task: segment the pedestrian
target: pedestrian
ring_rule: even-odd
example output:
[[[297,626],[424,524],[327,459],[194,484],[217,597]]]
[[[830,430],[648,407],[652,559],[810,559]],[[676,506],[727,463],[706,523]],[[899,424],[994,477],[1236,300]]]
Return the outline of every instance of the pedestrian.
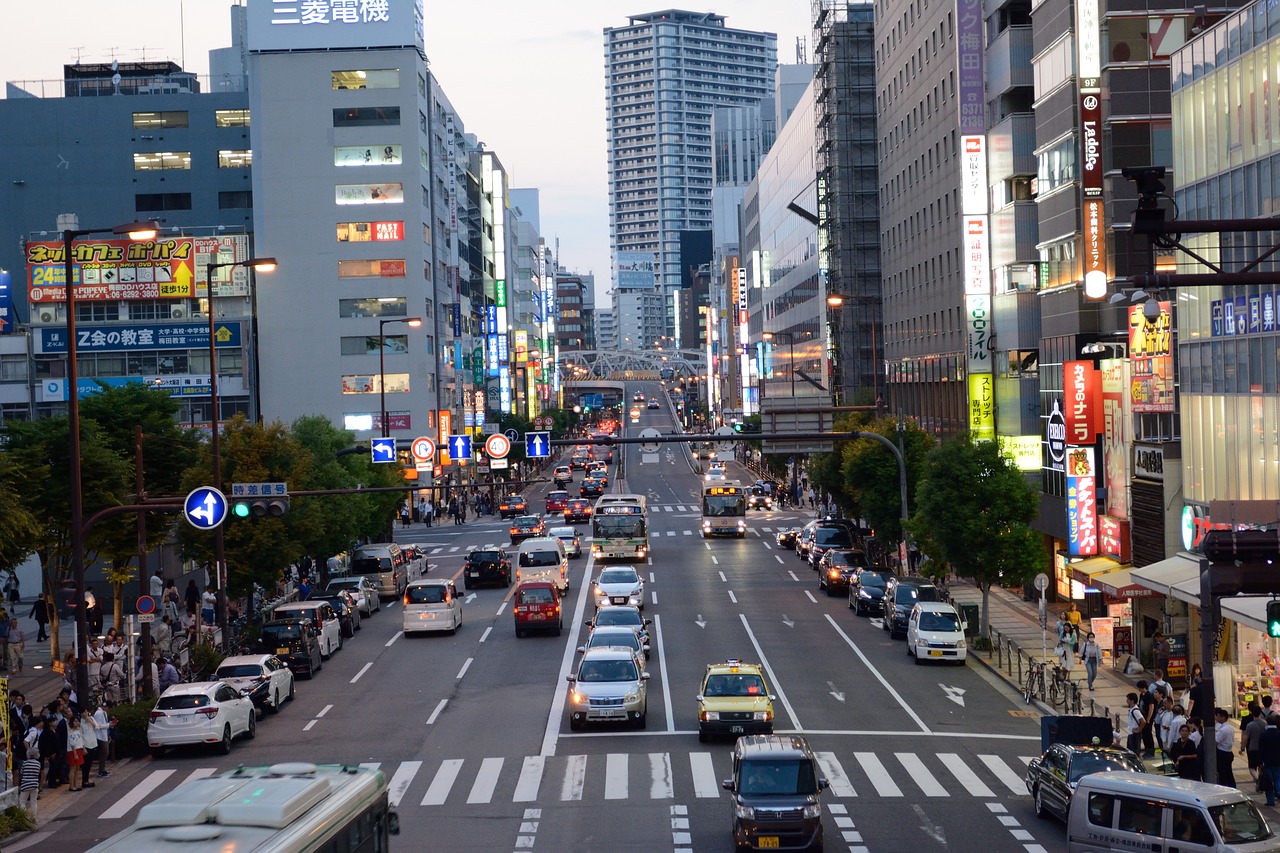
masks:
[[[451,518],[453,518],[455,526],[461,523],[461,522],[458,516],[458,501],[455,495],[449,499],[448,508],[448,513]]]
[[[1068,623],[1067,611],[1060,611],[1059,617],[1055,624],[1055,633],[1059,642],[1062,640],[1063,634],[1063,626]]]
[[[183,595],[187,613],[189,618],[194,618],[199,610],[200,598],[200,592],[195,582],[194,578],[189,579]]]
[[[1197,781],[1201,779],[1201,763],[1199,750],[1197,744],[1191,739],[1192,727],[1185,723],[1179,727],[1178,737],[1171,745],[1168,751],[1168,757],[1174,762],[1179,778]]]
[[[300,581],[297,588],[299,598],[298,601],[304,601],[308,600],[311,594],[312,590],[306,578],[304,576]]]
[[[1080,653],[1082,662],[1086,668],[1088,689],[1094,691],[1094,684],[1102,657],[1102,650],[1096,640],[1095,633],[1090,630]]]
[[[88,674],[88,682],[91,696],[95,690],[100,691],[101,687],[101,670],[103,650],[100,639],[95,636],[90,638],[89,646],[86,651],[86,655]]]
[[[104,651],[101,674],[103,693],[105,700],[112,703],[120,702],[123,698],[124,674],[123,670],[112,652]]]
[[[79,730],[84,743],[84,760],[81,766],[81,787],[95,787],[95,783],[90,780],[90,775],[99,744],[92,714],[89,708],[85,708],[79,718]]]
[[[1260,752],[1261,748],[1261,739],[1267,728],[1267,722],[1263,716],[1261,706],[1251,703],[1248,709],[1249,716],[1241,731],[1241,738],[1240,753],[1246,755],[1248,769],[1252,779],[1256,780],[1259,776],[1262,764]]]
[[[117,721],[112,718],[108,718],[105,707],[99,703],[95,709],[92,716],[96,739],[99,743],[98,756],[99,769],[98,778],[107,778],[110,774],[105,767],[109,754],[115,726]]]
[[[1269,693],[1262,696],[1262,715],[1265,720],[1269,720],[1276,717],[1280,724],[1280,715],[1272,708],[1273,702],[1272,696]]]
[[[1195,717],[1203,719],[1207,709],[1212,708],[1213,696],[1204,683],[1199,670],[1199,663],[1192,668],[1191,685],[1188,691],[1186,705],[1188,718]]]
[[[1060,640],[1060,643],[1065,646],[1070,655],[1074,658],[1078,654],[1079,636],[1077,629],[1074,624],[1069,621],[1070,614],[1068,612],[1068,621],[1064,623]]]
[[[434,518],[434,506],[431,500],[429,498],[424,501],[422,514],[426,527],[432,527]]]
[[[8,663],[11,674],[21,675],[24,671],[25,631],[21,626],[19,619],[11,619],[8,635]]]
[[[410,525],[410,510],[408,504],[406,503],[400,507],[401,528],[408,528]]]
[[[1126,716],[1126,748],[1135,754],[1139,752],[1140,739],[1144,721],[1141,710],[1138,706],[1138,693],[1131,692],[1126,695],[1126,701],[1128,706]]]
[[[1229,787],[1237,787],[1232,766],[1233,762],[1235,734],[1234,730],[1228,721],[1230,715],[1224,708],[1216,708],[1214,714],[1215,723],[1214,730],[1214,738],[1217,762],[1217,784]]]
[[[201,597],[201,616],[202,622],[206,625],[213,625],[216,620],[216,614],[217,596],[210,588],[206,588]]]
[[[1075,656],[1069,645],[1062,643],[1055,647],[1054,653],[1057,660],[1057,664],[1064,672],[1069,680],[1074,668]]]
[[[12,620],[7,609],[0,603],[0,670],[7,669],[8,653],[7,645],[8,643],[8,633],[9,627],[12,621],[16,621],[16,613]]]
[[[1264,784],[1267,805],[1272,806],[1276,805],[1276,791],[1280,784],[1280,733],[1279,720],[1274,716],[1268,717],[1264,716],[1266,727],[1260,741],[1259,755],[1261,762],[1261,774],[1267,780]]]
[[[47,627],[49,620],[49,612],[47,596],[43,592],[37,596],[29,616],[37,622],[38,628],[37,642],[42,642],[49,639],[49,635],[47,631]]]
[[[1175,703],[1172,710],[1172,716],[1169,721],[1168,730],[1168,738],[1164,746],[1164,750],[1167,754],[1171,752],[1172,746],[1178,739],[1180,731],[1188,723],[1185,713],[1185,709],[1179,704]]]
[[[163,569],[156,569],[149,581],[149,594],[155,601],[159,602],[162,597],[164,589]]]
[[[1153,724],[1155,740],[1156,749],[1163,751],[1170,737],[1169,727],[1174,717],[1173,706],[1173,700],[1161,689],[1157,694],[1157,705]]]
[[[42,766],[41,755],[38,749],[29,749],[21,765],[19,792],[19,805],[26,810],[33,822],[38,819],[38,800],[41,787],[41,776]]]
[[[4,590],[5,596],[9,602],[11,611],[15,613],[21,597],[20,590],[20,583],[17,577],[16,573],[11,573],[4,586]]]
[[[1153,636],[1153,649],[1154,668],[1158,673],[1157,677],[1160,681],[1168,671],[1169,663],[1172,651],[1170,643],[1161,630],[1157,630]]]
[[[159,686],[158,695],[163,695],[164,691],[171,687],[180,683],[180,676],[172,661],[166,657],[159,658],[159,677],[158,682]]]
[[[1143,727],[1140,732],[1143,749],[1144,758],[1153,758],[1155,753],[1154,718],[1156,707],[1155,698],[1148,689],[1148,681],[1140,679],[1136,684],[1138,691],[1138,706],[1143,719]]]
[[[1081,615],[1079,612],[1077,604],[1073,601],[1069,605],[1066,615],[1067,620],[1077,629],[1079,629],[1081,622]]]
[[[1164,675],[1165,671],[1161,668],[1154,669],[1154,677],[1148,686],[1149,692],[1155,693],[1161,690],[1168,696],[1172,696],[1173,690],[1169,682],[1165,680]]]
[[[123,645],[115,628],[111,627],[105,634],[102,641],[102,646],[104,654],[109,652],[119,658],[123,650]]]
[[[68,714],[63,721],[66,727],[66,747],[65,760],[68,770],[69,791],[77,791],[81,790],[80,780],[84,774],[82,770],[85,760],[85,748],[84,741],[80,728],[80,718],[73,714]]]
[[[159,648],[163,654],[168,655],[172,654],[172,641],[173,635],[171,618],[166,614],[157,622],[152,623],[151,635],[153,648]]]
[[[171,627],[177,626],[181,618],[181,598],[177,591],[175,583],[171,579],[166,586],[163,595],[163,611],[170,619]]]

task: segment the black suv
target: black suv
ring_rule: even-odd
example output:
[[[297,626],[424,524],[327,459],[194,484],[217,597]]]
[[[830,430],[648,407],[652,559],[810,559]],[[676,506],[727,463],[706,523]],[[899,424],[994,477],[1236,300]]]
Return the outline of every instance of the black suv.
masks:
[[[905,639],[910,613],[917,601],[937,601],[941,600],[936,586],[924,578],[918,577],[892,578],[887,584],[883,599],[883,629],[889,633],[891,638],[901,637]]]
[[[807,558],[811,568],[817,570],[825,552],[832,549],[847,550],[852,549],[856,546],[854,529],[852,525],[843,521],[827,519],[817,522],[813,532],[808,551]]]
[[[738,738],[733,751],[732,778],[723,781],[722,786],[732,793],[732,823],[735,846],[737,850],[821,850],[823,846],[821,791],[827,787],[827,780],[820,777],[817,759],[802,736],[750,735]]]
[[[589,477],[584,479],[580,487],[580,495],[584,497],[598,497],[602,495],[604,491],[604,486],[601,480],[595,477]]]
[[[258,638],[250,649],[251,653],[274,655],[286,664],[296,676],[303,676],[309,679],[323,666],[317,631],[306,618],[271,620],[263,624]]]
[[[506,550],[501,548],[477,549],[470,552],[463,566],[464,585],[467,590],[485,583],[504,587],[510,586],[512,579],[511,562]]]

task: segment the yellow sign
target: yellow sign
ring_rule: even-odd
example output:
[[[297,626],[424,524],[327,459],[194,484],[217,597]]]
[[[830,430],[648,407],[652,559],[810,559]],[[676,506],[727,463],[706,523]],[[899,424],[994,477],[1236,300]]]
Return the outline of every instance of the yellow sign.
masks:
[[[1042,468],[1041,438],[1036,435],[1010,436],[1001,435],[997,437],[1004,454],[1013,461],[1019,471],[1038,471]]]
[[[994,376],[988,373],[969,374],[968,381],[969,428],[975,439],[982,440],[995,440],[995,421]]]

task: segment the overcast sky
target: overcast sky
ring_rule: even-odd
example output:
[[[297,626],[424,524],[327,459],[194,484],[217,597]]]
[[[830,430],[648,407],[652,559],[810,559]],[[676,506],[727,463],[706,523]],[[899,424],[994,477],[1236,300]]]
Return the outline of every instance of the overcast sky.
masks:
[[[427,54],[432,68],[469,130],[499,155],[515,186],[540,188],[542,233],[550,243],[559,238],[561,264],[571,269],[596,273],[598,293],[603,294],[609,275],[607,188],[603,69],[603,27],[626,25],[627,17],[674,7],[723,14],[729,26],[777,33],[779,62],[795,62],[797,37],[811,45],[810,0],[722,0],[717,4],[644,2],[640,0],[425,0]],[[230,45],[230,0],[0,0],[0,32],[8,36],[0,53],[0,79],[7,81],[58,80],[66,63],[172,59],[200,76],[208,73],[207,50]]]

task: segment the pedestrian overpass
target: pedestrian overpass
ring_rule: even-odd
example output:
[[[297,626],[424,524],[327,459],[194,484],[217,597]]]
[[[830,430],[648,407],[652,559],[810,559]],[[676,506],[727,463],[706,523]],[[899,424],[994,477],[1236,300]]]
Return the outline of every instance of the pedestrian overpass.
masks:
[[[560,353],[560,361],[563,379],[569,381],[606,380],[622,381],[635,380],[682,379],[695,376],[705,376],[707,372],[705,352],[696,349],[656,350],[649,351],[625,350],[578,350]],[[664,376],[664,370],[671,370],[670,376]]]

